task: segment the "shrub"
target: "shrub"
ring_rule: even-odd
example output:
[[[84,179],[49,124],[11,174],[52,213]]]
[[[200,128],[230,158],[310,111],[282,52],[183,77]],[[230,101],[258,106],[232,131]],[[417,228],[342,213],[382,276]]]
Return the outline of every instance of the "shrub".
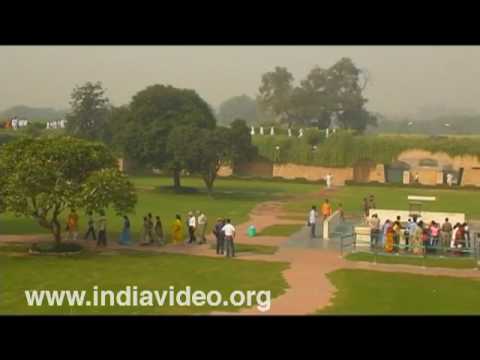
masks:
[[[302,138],[283,136],[253,136],[253,142],[257,147],[260,155],[276,162],[335,167],[343,167],[352,166],[359,161],[368,159],[376,163],[390,164],[404,151],[410,149],[422,149],[433,153],[444,152],[451,156],[470,155],[480,157],[480,138],[466,137],[438,137],[416,136],[390,136],[356,135],[348,131],[337,131],[335,135],[331,136],[317,145],[317,150],[313,152],[306,136]],[[275,146],[280,146],[279,154],[275,153]]]

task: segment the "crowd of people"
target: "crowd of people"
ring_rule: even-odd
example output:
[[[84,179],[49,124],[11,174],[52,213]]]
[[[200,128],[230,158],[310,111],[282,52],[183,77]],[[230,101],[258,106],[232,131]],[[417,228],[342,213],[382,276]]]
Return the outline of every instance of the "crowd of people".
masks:
[[[232,258],[235,254],[234,244],[235,232],[235,228],[231,223],[230,219],[218,218],[216,223],[213,228],[213,234],[216,240],[216,253],[220,255],[225,255]],[[138,243],[143,246],[154,245],[162,246],[167,243],[162,222],[159,216],[154,216],[150,213],[143,217],[143,230]],[[185,225],[188,230],[188,237],[185,243],[190,244],[203,244],[207,243],[206,233],[208,221],[207,216],[199,210],[194,214],[191,210],[188,214]],[[97,220],[90,210],[87,214],[87,230],[84,236],[84,240],[93,240],[97,242],[97,247],[107,247],[107,219],[104,212],[100,212],[100,216]],[[66,222],[67,239],[71,241],[77,241],[79,232],[79,216],[75,209],[71,209]],[[184,234],[181,216],[177,214],[171,229],[172,240],[173,244],[178,244],[184,242]],[[125,215],[123,218],[123,225],[122,230],[119,236],[118,243],[122,245],[132,245],[131,226],[129,217]]]
[[[414,216],[408,219],[406,223],[402,222],[401,217],[397,216],[395,222],[387,218],[382,226],[377,214],[373,214],[368,221],[370,229],[370,243],[372,248],[382,248],[389,253],[399,252],[403,249],[404,252],[410,252],[417,255],[428,253],[450,252],[451,251],[455,254],[462,254],[462,250],[470,248],[472,246],[469,228],[467,222],[461,223],[458,222],[453,226],[446,217],[442,225],[432,220],[430,223],[426,223],[420,218]]]

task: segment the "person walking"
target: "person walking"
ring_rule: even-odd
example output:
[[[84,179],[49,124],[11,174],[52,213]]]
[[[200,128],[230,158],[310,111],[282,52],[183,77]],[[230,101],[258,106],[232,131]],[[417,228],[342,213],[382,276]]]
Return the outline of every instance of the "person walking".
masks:
[[[386,225],[385,232],[386,230],[385,247],[385,251],[389,253],[390,253],[394,252],[395,246],[394,240],[394,236],[395,232],[393,228],[393,224],[391,224],[389,220],[387,220]]]
[[[84,237],[84,240],[89,240],[90,235],[91,235],[93,240],[96,241],[95,224],[95,222],[93,217],[93,213],[94,212],[90,211],[88,213],[88,229]]]
[[[177,244],[182,241],[183,233],[182,228],[182,224],[180,214],[179,216],[177,213],[176,218],[172,226],[172,235],[173,243],[176,244]]]
[[[207,218],[205,214],[203,212],[197,211],[197,212],[198,234],[200,238],[199,240],[199,244],[205,244],[207,241],[205,235],[207,224]]]
[[[381,232],[381,247],[386,247],[387,235],[388,229],[391,225],[391,222],[388,218],[383,225]]]
[[[345,214],[342,203],[339,203],[338,209],[341,221],[344,222],[345,222]]]
[[[107,221],[104,210],[100,212],[100,217],[98,221],[98,236],[97,247],[101,246],[106,247],[107,245]]]
[[[226,249],[225,253],[226,257],[234,257],[235,255],[234,243],[235,233],[235,228],[231,223],[230,219],[226,219],[226,223],[222,229],[224,233],[225,239],[225,245]]]
[[[191,244],[196,242],[196,238],[195,233],[197,225],[196,219],[192,212],[189,212],[188,215],[189,215],[188,222],[189,239],[188,243]]]
[[[152,242],[153,242],[152,235],[153,235],[152,232],[153,225],[150,221],[147,215],[143,219],[143,234],[142,238],[141,245],[146,245]]]
[[[72,208],[70,213],[68,216],[67,221],[68,239],[71,241],[77,241],[78,235],[78,227],[79,217],[75,210],[75,209]]]
[[[312,208],[309,213],[308,224],[308,225],[310,228],[310,235],[311,239],[317,238],[316,237],[316,224],[318,216],[316,206],[312,206]]]
[[[332,215],[332,209],[331,204],[330,204],[328,199],[325,199],[324,203],[322,205],[321,210],[323,218],[323,221],[325,221],[328,217]]]
[[[124,219],[122,232],[121,232],[119,240],[119,243],[122,245],[130,245],[131,241],[130,226],[130,221],[129,219],[126,215],[122,218]]]
[[[377,248],[380,232],[380,221],[377,214],[373,214],[370,220],[369,219],[370,235],[370,245],[371,249]]]
[[[444,252],[447,252],[449,247],[452,240],[452,234],[453,228],[451,223],[450,223],[448,218],[445,218],[445,222],[442,224],[440,234],[441,241]]]
[[[414,231],[410,238],[411,242],[411,246],[413,254],[418,255],[422,254],[423,252],[422,236],[423,232],[423,221],[420,220],[416,226]],[[416,223],[415,218],[414,221]]]
[[[465,247],[467,248],[471,248],[471,240],[469,228],[467,223],[465,222],[463,223],[463,227],[465,242]]]
[[[328,173],[325,178],[326,180],[327,189],[330,189],[332,187],[333,175],[332,177],[331,173]]]
[[[413,238],[416,228],[417,225],[415,221],[410,218],[409,218],[407,223],[404,235],[405,239],[405,251],[409,251],[410,247],[410,243],[412,238]]]
[[[155,239],[159,246],[164,244],[164,239],[163,228],[161,220],[159,216],[156,216],[155,219],[153,226],[153,228]]]
[[[376,209],[376,207],[375,198],[373,194],[370,194],[369,197],[368,201],[369,209]]]
[[[222,218],[218,218],[213,230],[213,234],[215,235],[216,239],[216,254],[219,255],[223,255],[224,253],[224,236],[223,227],[225,226],[225,222]]]
[[[437,252],[440,241],[440,228],[436,222],[432,220],[430,227],[430,230],[431,242],[430,242],[432,249],[433,252]]]
[[[397,216],[396,220],[393,224],[393,228],[394,234],[393,236],[394,240],[394,252],[399,252],[400,248],[400,246],[401,232],[403,228],[400,221],[401,217],[399,216]]]
[[[365,221],[366,222],[368,223],[369,213],[369,208],[370,210],[369,204],[367,198],[364,198],[363,201],[363,213]]]

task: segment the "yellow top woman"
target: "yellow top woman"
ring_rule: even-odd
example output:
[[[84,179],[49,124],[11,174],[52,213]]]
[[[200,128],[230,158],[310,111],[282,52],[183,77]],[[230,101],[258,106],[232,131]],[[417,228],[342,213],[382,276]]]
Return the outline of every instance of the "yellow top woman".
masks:
[[[172,235],[173,243],[176,244],[182,241],[183,233],[182,224],[180,215],[177,214],[176,216],[176,220],[174,222],[172,226]]]

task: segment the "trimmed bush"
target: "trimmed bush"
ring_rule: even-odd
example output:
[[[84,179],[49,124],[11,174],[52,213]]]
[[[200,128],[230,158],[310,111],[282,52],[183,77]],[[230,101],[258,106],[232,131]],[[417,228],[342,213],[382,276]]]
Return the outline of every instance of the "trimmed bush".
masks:
[[[469,137],[395,136],[356,135],[348,131],[337,131],[336,133],[317,145],[317,149],[313,150],[305,136],[303,138],[283,136],[253,136],[253,143],[258,147],[259,155],[278,163],[290,163],[334,167],[350,167],[362,160],[370,160],[376,163],[390,164],[404,151],[410,149],[419,149],[429,151],[433,153],[444,152],[451,156],[470,155],[480,157],[480,138]],[[279,145],[279,150],[275,149]]]

